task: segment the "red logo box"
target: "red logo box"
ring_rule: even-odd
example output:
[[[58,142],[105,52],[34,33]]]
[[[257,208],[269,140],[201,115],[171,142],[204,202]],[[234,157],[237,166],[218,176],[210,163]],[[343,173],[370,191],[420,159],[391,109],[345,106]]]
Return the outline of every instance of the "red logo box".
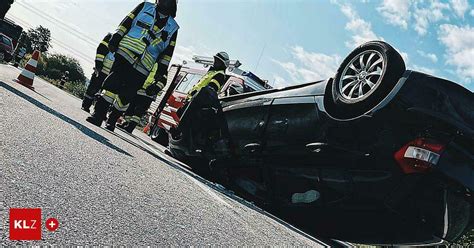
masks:
[[[9,228],[10,240],[41,240],[42,235],[41,222],[41,209],[21,209],[11,208],[9,214],[10,221]]]

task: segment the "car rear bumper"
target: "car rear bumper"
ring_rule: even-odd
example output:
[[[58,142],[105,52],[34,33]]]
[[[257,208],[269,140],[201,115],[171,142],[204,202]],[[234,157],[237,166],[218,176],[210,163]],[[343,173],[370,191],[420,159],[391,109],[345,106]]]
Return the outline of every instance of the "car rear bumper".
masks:
[[[453,82],[421,73],[417,72],[411,72],[405,83],[398,93],[395,99],[399,105],[408,111],[428,115],[457,128],[472,139],[474,136],[474,94],[465,88]]]
[[[470,153],[465,149],[456,143],[452,142],[452,143],[448,145],[446,149],[443,153],[435,169],[441,172],[447,176],[453,179],[467,188],[472,191],[474,191],[474,155]]]

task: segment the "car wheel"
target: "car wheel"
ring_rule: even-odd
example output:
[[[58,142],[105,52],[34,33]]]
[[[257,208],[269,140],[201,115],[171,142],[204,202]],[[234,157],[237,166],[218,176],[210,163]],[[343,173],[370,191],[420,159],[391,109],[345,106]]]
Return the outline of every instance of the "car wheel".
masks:
[[[340,66],[333,81],[331,93],[332,103],[332,111],[335,116],[339,118],[353,118],[361,115],[369,111],[384,99],[392,90],[405,71],[405,64],[401,55],[395,49],[385,42],[379,41],[371,41],[360,46],[350,53],[345,59]]]
[[[154,125],[150,133],[150,136],[152,140],[163,146],[168,146],[168,135],[166,131],[156,125]]]

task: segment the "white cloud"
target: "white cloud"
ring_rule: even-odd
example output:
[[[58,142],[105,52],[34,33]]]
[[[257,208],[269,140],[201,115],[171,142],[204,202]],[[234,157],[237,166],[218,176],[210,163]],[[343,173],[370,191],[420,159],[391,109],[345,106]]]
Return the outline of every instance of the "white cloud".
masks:
[[[473,8],[470,12],[470,15],[474,17],[474,10]]]
[[[406,65],[409,63],[409,55],[405,52],[398,51],[402,57]]]
[[[193,55],[207,56],[211,56],[211,55],[207,48],[203,46],[199,46],[199,48],[196,47],[191,45],[189,46],[177,45],[173,54],[173,55],[171,63],[174,64],[182,64],[183,61],[185,61],[191,65],[195,64],[192,59]]]
[[[466,83],[468,83],[474,80],[474,28],[468,25],[462,27],[449,24],[442,24],[438,32],[438,38],[442,44],[446,45],[446,53],[445,55],[447,64],[455,66],[458,77]]]
[[[340,5],[341,10],[344,15],[349,18],[349,22],[346,24],[345,29],[352,32],[353,36],[351,41],[346,42],[346,46],[350,48],[355,48],[355,47],[364,43],[368,41],[377,40],[383,40],[383,38],[378,36],[373,32],[371,23],[359,17],[356,11],[349,5],[345,4]]]
[[[174,64],[181,64],[185,59],[187,62],[191,62],[192,60],[193,55],[197,55],[195,47],[191,46],[183,46],[177,45],[173,54],[172,61],[170,61]]]
[[[464,18],[464,14],[469,8],[469,4],[467,0],[451,0],[451,5],[455,12],[458,17]]]
[[[404,29],[407,29],[408,24],[410,17],[410,10],[411,0],[384,0],[381,4],[377,9],[379,13],[383,16],[388,23],[398,26]]]
[[[421,36],[425,35],[428,31],[431,25],[443,20],[446,21],[450,19],[450,17],[455,18],[464,18],[465,13],[469,11],[470,7],[468,0],[390,0],[382,0],[380,4],[377,8],[377,10],[385,20],[388,23],[406,30],[410,25]],[[470,14],[474,16],[474,10],[471,9]]]
[[[423,67],[424,66],[413,65],[413,69],[417,71],[422,72],[428,74],[434,75],[436,72],[436,70],[431,68]]]
[[[415,20],[414,28],[416,32],[420,35],[424,35],[426,34],[430,24],[443,20],[449,19],[447,15],[444,14],[445,11],[450,9],[449,4],[441,2],[438,0],[431,1],[429,6],[419,7],[424,1],[420,1],[416,6],[413,16]]]
[[[328,55],[320,53],[316,53],[310,52],[299,46],[295,46],[291,48],[291,53],[295,61],[285,62],[274,60],[273,61],[282,67],[290,76],[291,82],[287,82],[282,78],[278,76],[274,76],[275,86],[288,85],[298,83],[304,83],[324,79],[333,76],[339,66],[342,59],[339,55]]]
[[[417,53],[421,56],[430,60],[435,63],[438,61],[438,56],[437,58],[436,54],[430,53],[425,52],[421,50],[417,50]]]
[[[282,77],[278,75],[273,75],[273,83],[271,85],[275,88],[281,88],[285,87],[289,85],[289,82]]]

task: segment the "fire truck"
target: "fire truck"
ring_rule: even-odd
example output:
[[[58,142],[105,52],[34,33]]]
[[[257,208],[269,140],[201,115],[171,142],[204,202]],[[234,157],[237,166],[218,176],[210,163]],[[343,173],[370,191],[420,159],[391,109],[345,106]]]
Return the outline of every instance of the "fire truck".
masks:
[[[11,38],[13,44],[13,48],[16,49],[19,40],[22,33],[23,29],[22,27],[16,24],[11,20],[6,18],[4,19],[0,19],[0,33],[2,33],[10,38]]]
[[[206,73],[208,68],[213,64],[213,57],[197,56],[193,56],[193,61],[196,66],[191,66],[185,61],[180,65],[172,65],[168,73],[168,83],[161,96],[149,109],[151,114],[149,120],[150,130],[149,134],[152,139],[165,147],[168,143],[168,134],[172,128],[176,128],[179,125],[180,119],[178,111],[185,106],[188,99],[187,94],[193,86],[197,84]],[[260,78],[252,72],[240,69],[241,63],[237,60],[231,60],[230,64],[226,73],[228,79],[219,92],[219,98],[229,97],[234,95],[270,89],[272,88],[267,81]]]

